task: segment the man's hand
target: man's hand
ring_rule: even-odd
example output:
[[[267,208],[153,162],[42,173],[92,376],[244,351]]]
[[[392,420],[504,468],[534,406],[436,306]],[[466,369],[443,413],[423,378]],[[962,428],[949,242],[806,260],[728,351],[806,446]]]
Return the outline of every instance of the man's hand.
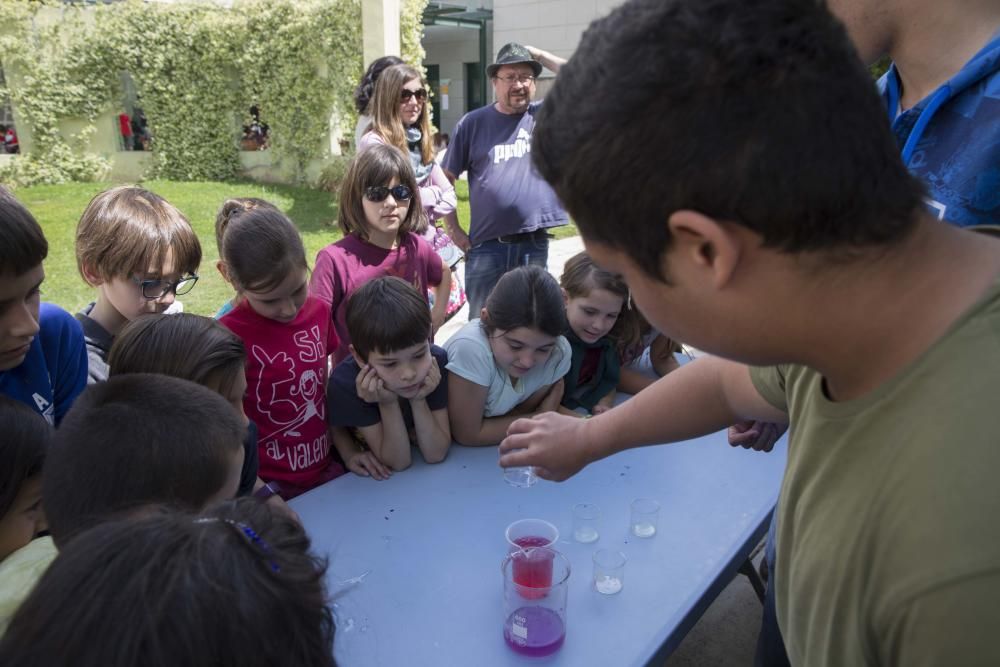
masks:
[[[420,389],[411,400],[424,399],[432,393],[438,386],[441,380],[441,372],[437,360],[432,357],[432,363],[429,371],[422,384]]]
[[[359,451],[354,454],[347,457],[346,465],[349,470],[360,476],[369,476],[379,481],[387,479],[391,476],[392,471],[378,460],[376,456],[370,451]]]
[[[501,455],[499,463],[501,467],[534,466],[537,474],[544,479],[562,481],[572,476],[592,461],[588,453],[587,427],[591,421],[549,412],[530,418],[517,420],[510,425],[507,437],[499,444]]]
[[[777,441],[787,431],[788,425],[768,422],[754,421],[744,421],[730,426],[728,430],[728,439],[731,446],[740,446],[746,449],[752,449],[758,451],[770,452]]]
[[[362,400],[369,403],[389,403],[398,400],[398,396],[384,385],[383,381],[378,375],[374,368],[366,364],[360,371],[356,379],[356,389],[358,397]]]
[[[464,252],[468,252],[471,247],[471,242],[467,233],[459,226],[456,224],[454,225],[449,225],[447,231],[449,236],[455,244]]]
[[[564,382],[561,378],[551,386],[548,392],[542,400],[539,406],[539,412],[553,412],[558,410],[564,393]]]

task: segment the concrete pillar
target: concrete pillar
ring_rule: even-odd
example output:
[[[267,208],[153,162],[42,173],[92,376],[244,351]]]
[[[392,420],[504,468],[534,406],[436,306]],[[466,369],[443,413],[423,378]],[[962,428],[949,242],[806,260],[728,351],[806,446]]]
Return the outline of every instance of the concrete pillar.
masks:
[[[384,55],[399,55],[401,47],[400,42],[400,0],[362,0],[363,63],[364,68],[373,60]]]

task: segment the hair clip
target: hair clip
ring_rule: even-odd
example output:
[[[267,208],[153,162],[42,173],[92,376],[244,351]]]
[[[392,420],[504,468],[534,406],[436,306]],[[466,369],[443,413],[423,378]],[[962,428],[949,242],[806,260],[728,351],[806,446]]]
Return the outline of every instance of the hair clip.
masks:
[[[252,527],[242,522],[237,522],[231,519],[223,519],[212,517],[202,517],[194,520],[194,523],[207,523],[222,522],[237,528],[250,543],[266,556],[269,565],[272,570],[277,573],[281,571],[279,566],[273,558],[273,551],[270,546]]]

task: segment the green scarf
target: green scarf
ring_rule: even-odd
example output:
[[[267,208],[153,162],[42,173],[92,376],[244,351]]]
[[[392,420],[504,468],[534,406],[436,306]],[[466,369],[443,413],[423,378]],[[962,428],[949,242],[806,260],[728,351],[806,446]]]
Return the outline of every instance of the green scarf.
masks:
[[[594,343],[585,343],[569,328],[565,335],[571,346],[572,355],[570,371],[564,377],[564,392],[562,405],[570,409],[584,408],[589,411],[618,384],[620,373],[620,362],[613,342],[607,336]],[[587,350],[600,347],[601,355],[594,376],[586,385],[580,386],[578,382],[583,361]]]

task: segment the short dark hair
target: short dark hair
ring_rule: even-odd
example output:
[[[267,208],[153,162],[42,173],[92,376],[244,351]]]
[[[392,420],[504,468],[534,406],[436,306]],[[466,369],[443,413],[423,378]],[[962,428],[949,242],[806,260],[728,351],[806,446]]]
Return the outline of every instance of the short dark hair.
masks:
[[[346,307],[345,320],[352,345],[359,356],[366,361],[371,352],[387,353],[403,349],[429,340],[431,329],[430,311],[425,297],[420,294],[414,286],[397,277],[386,276],[368,282],[352,294]]]
[[[294,269],[308,269],[302,237],[294,224],[285,214],[275,207],[257,204],[252,207],[234,208],[228,212],[228,221],[220,232],[221,238],[220,256],[227,266],[227,275],[237,290],[263,291],[273,289],[280,285]]]
[[[198,517],[161,508],[150,509],[145,516],[112,521],[89,530],[64,547],[16,613],[0,644],[0,663],[10,667],[32,665],[88,667],[123,667],[142,664],[148,667],[214,667],[218,665],[292,665],[333,667],[334,620],[326,599],[324,579],[327,563],[310,552],[310,540],[301,526],[268,505],[249,498],[221,504]]]
[[[542,107],[531,143],[534,163],[571,213],[584,236],[625,252],[651,277],[664,280],[660,259],[672,242],[666,221],[674,211],[689,209],[754,230],[767,246],[786,252],[826,251],[848,255],[899,241],[914,227],[923,194],[922,185],[906,171],[878,95],[845,30],[821,2],[806,0],[748,3],[738,0],[631,0],[590,25],[573,57],[561,70]]]
[[[43,479],[43,494],[50,532],[59,547],[76,534],[119,513],[126,513],[148,504],[163,503],[198,511],[225,485],[232,453],[242,449],[245,429],[235,410],[216,392],[186,380],[159,375],[139,373],[109,378],[107,382],[89,386],[77,399],[54,436]]]
[[[213,384],[219,393],[227,394],[240,375],[245,372],[245,346],[240,338],[214,319],[188,313],[180,313],[172,315],[156,314],[144,315],[129,323],[115,339],[108,357],[111,376],[133,373],[156,373],[184,379],[205,386]]]
[[[43,417],[26,405],[0,394],[0,468],[0,520],[10,511],[23,484],[28,480],[41,474],[52,434],[52,429]]]
[[[18,276],[40,265],[47,256],[48,245],[41,227],[29,211],[4,187],[0,184],[0,273],[12,272],[13,276]]]
[[[566,328],[565,308],[560,288],[554,277],[537,264],[518,267],[504,274],[490,292],[485,303],[487,317],[480,322],[485,332],[490,335],[497,329],[507,331],[521,327],[531,328],[551,336],[560,336]]]

